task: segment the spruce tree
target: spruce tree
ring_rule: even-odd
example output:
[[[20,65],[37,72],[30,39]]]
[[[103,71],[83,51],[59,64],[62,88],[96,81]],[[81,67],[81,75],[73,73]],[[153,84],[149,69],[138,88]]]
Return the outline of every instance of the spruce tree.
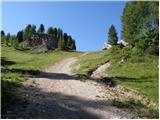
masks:
[[[13,35],[11,37],[11,45],[13,48],[16,41],[16,37],[17,36]],[[23,36],[22,37],[23,39]]]
[[[29,30],[29,33],[31,37],[36,31],[36,27],[33,23],[31,27]]]
[[[109,27],[108,38],[108,43],[111,45],[116,45],[118,41],[117,33],[115,28],[114,25],[111,25],[110,29]]]
[[[58,27],[57,33],[58,45],[58,49],[62,50],[63,48],[63,31],[59,28]]]
[[[10,34],[9,32],[6,36],[5,41],[6,46],[9,46],[10,40]]]
[[[39,33],[44,33],[45,31],[44,25],[42,24],[41,24],[38,30]]]
[[[4,37],[5,35],[5,33],[2,29],[1,33],[1,37]]]
[[[57,36],[57,28],[54,28],[53,30],[53,34],[56,38]]]
[[[16,37],[17,39],[18,44],[19,43],[23,41],[23,31],[22,30],[18,32]]]
[[[24,32],[23,36],[23,40],[27,40],[31,37],[30,36],[29,32],[30,33],[31,26],[32,28],[31,24],[28,24],[24,30],[23,34]]]
[[[72,39],[71,43],[72,41],[71,46],[71,50],[76,50],[75,40]]]
[[[64,50],[65,50],[69,49],[67,47],[68,37],[67,33],[64,33],[63,37],[64,41]]]
[[[76,47],[75,40],[73,40],[73,50],[76,50]]]
[[[1,43],[3,44],[5,41],[5,33],[2,29],[1,34]]]
[[[49,27],[47,31],[47,34],[52,34],[53,36],[54,31],[52,27]]]

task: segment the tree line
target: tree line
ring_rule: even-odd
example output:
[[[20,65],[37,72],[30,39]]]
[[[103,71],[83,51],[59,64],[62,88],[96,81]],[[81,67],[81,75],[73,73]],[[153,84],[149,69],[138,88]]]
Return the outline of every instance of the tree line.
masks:
[[[7,46],[12,46],[17,49],[21,46],[19,44],[24,41],[27,40],[31,39],[32,36],[36,33],[52,35],[53,36],[56,38],[57,38],[58,42],[57,49],[69,51],[67,50],[76,50],[75,40],[69,35],[67,33],[63,33],[62,29],[58,28],[49,27],[46,32],[46,34],[45,32],[45,28],[43,24],[40,25],[37,31],[36,30],[36,26],[33,24],[29,24],[24,28],[26,29],[18,31],[16,35],[10,35],[10,34],[9,32],[6,36],[5,33],[2,29],[1,34],[1,43]]]
[[[131,47],[132,45],[132,48],[135,48],[143,52],[156,55],[159,55],[159,2],[157,1],[131,1],[127,2],[123,11],[123,14],[121,18],[122,26],[122,39],[127,42],[128,42]],[[108,43],[112,45],[116,45],[118,41],[117,33],[115,28],[114,25],[111,25],[110,29],[109,27],[108,38]]]

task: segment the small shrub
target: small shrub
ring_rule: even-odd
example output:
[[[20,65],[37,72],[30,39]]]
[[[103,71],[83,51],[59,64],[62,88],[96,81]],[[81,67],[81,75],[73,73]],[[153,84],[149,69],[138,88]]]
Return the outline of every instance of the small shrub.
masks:
[[[159,53],[159,48],[157,46],[159,45],[155,46],[151,45],[146,49],[146,53],[148,53],[152,55],[157,55],[158,57]]]
[[[122,49],[122,46],[120,45],[114,45],[113,47],[112,45],[111,52],[112,53],[114,53]]]
[[[121,57],[125,58],[126,59],[131,57],[132,47],[131,46],[127,46],[123,48],[120,52]]]
[[[131,55],[134,56],[138,56],[138,57],[142,56],[144,52],[142,50],[135,47],[132,49]]]

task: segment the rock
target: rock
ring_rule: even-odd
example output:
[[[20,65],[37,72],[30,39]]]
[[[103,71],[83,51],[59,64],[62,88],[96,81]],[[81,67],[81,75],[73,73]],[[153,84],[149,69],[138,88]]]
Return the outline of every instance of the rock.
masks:
[[[119,62],[119,64],[125,63],[125,61],[123,57]]]
[[[40,53],[43,53],[48,51],[52,49],[55,49],[58,43],[58,42],[57,38],[52,35],[41,33],[34,33],[31,38],[20,43],[21,46],[23,46],[23,48],[28,49],[34,50],[35,48],[35,52],[36,51]]]

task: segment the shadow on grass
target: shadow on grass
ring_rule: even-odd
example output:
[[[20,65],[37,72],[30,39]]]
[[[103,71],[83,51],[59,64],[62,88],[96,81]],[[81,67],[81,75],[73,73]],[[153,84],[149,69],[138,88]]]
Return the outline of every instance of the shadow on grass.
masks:
[[[1,57],[1,66],[5,66],[17,64],[15,62],[6,60],[5,57]]]
[[[100,80],[101,81],[107,85],[109,85],[111,87],[115,87],[118,83],[118,81],[127,82],[138,83],[136,84],[140,83],[153,82],[153,81],[149,79],[152,79],[152,77],[148,78],[138,78],[124,77],[105,77]]]
[[[42,71],[36,70],[31,70],[17,69],[12,69],[2,68],[1,70],[3,74],[4,71],[4,73],[8,72],[21,74],[24,75],[29,75],[35,78],[45,78],[53,80],[55,79],[58,80],[70,80],[77,79],[77,76],[75,75],[71,75],[63,73],[54,73]]]
[[[145,82],[154,82],[151,80],[150,79],[154,78],[152,77],[148,77],[150,78],[144,77],[138,78],[124,77],[111,77],[111,79],[114,79],[118,81],[119,79],[119,81],[130,82],[136,82],[140,83]]]
[[[18,99],[15,93],[15,88],[19,86],[21,86],[15,82],[13,82],[1,79],[1,107],[2,113],[8,109],[9,105],[14,104],[16,102],[17,102]]]
[[[91,80],[95,81],[99,83],[105,84],[110,87],[116,87],[118,83],[118,81],[129,82],[138,83],[153,82],[153,81],[149,79],[152,79],[153,77],[146,78],[146,77],[137,78],[125,77],[104,77],[100,79],[93,78],[88,75],[84,74],[77,74],[78,77],[77,78],[84,81],[88,79]]]

